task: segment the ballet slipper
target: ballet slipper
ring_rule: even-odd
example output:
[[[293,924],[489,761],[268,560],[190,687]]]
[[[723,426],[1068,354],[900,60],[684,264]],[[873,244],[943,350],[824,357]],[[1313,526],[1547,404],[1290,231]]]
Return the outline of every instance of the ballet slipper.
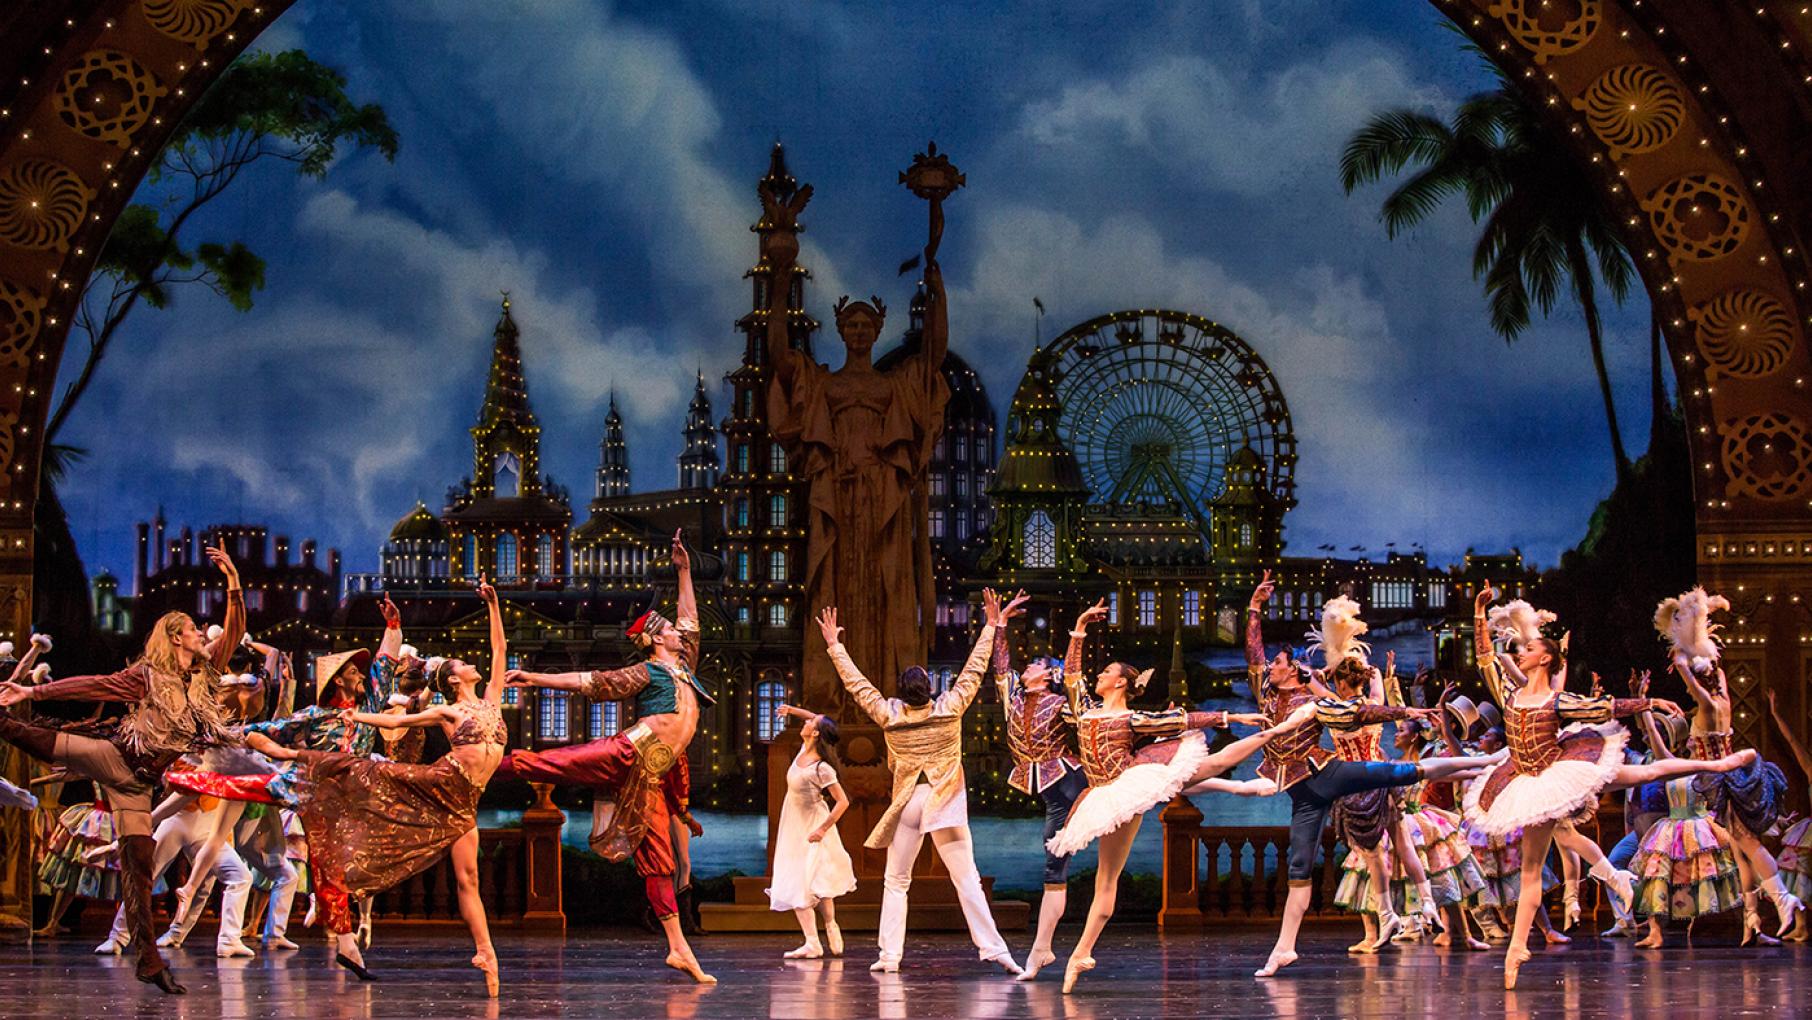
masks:
[[[1298,958],[1298,954],[1293,951],[1277,951],[1273,950],[1264,967],[1254,972],[1254,978],[1270,978],[1284,968],[1294,963]]]
[[[996,956],[987,958],[987,962],[992,962],[1007,972],[1016,979],[1023,973],[1023,969],[1012,958],[1010,953],[1004,953]]]
[[[1485,952],[1490,951],[1491,947],[1489,943],[1479,939],[1475,938],[1469,934],[1465,936],[1465,945],[1468,950],[1480,952]]]
[[[1097,962],[1091,957],[1078,957],[1072,956],[1066,965],[1062,988],[1062,994],[1070,994],[1073,990],[1082,973],[1094,969]]]
[[[1504,976],[1504,986],[1507,991],[1515,988],[1521,966],[1531,958],[1532,954],[1527,948],[1511,947],[1506,953]]]
[[[488,996],[494,999],[499,996],[500,984],[497,962],[494,955],[494,951],[478,951],[473,957],[471,961],[472,966],[483,972]]]
[[[1809,911],[1802,909],[1797,914],[1797,918],[1794,928],[1784,937],[1784,941],[1802,943],[1812,939],[1812,923],[1808,919]]]
[[[1035,979],[1039,971],[1044,967],[1055,962],[1056,958],[1053,951],[1048,948],[1034,947],[1029,954],[1025,965],[1022,969],[1020,975],[1014,980],[1021,981],[1030,981]]]
[[[673,951],[667,955],[664,962],[668,967],[689,974],[698,984],[713,985],[717,983],[717,978],[703,971],[701,966],[692,954]]]
[[[1551,928],[1544,928],[1540,930],[1546,945],[1565,945],[1572,941],[1571,937]]]
[[[810,939],[798,947],[783,954],[783,959],[821,959],[825,952],[817,939]]]
[[[111,935],[93,950],[94,955],[121,955],[130,944],[130,937],[116,937]]]
[[[898,973],[900,966],[900,961],[896,959],[880,958],[870,965],[869,970],[874,973]]]
[[[840,958],[844,952],[844,943],[840,927],[834,922],[826,922],[824,929],[826,945],[831,956]]]
[[[256,955],[255,951],[238,939],[232,939],[217,944],[216,955],[220,958],[252,958]]]
[[[265,940],[265,944],[268,949],[291,950],[299,950],[299,945],[282,935],[270,936]]]

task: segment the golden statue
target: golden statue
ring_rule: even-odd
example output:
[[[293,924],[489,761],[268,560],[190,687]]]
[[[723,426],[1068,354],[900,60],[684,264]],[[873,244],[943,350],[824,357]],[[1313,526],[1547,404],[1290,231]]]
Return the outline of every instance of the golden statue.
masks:
[[[767,320],[767,354],[773,372],[767,402],[772,433],[787,449],[791,471],[807,483],[808,548],[802,576],[807,614],[832,604],[842,611],[847,630],[845,645],[856,664],[891,693],[896,678],[910,665],[923,665],[934,623],[935,593],[928,537],[927,468],[941,431],[949,391],[941,372],[948,341],[946,295],[936,254],[943,227],[941,202],[964,181],[933,144],[901,176],[901,182],[931,203],[931,234],[922,256],[927,299],[921,350],[883,372],[873,367],[873,349],[882,332],[886,310],[879,298],[851,303],[846,295],[835,306],[836,327],[847,351],[843,366],[833,371],[792,347],[788,334],[792,276],[798,252],[797,217],[812,197],[809,184],[783,200],[764,184],[761,193],[766,221],[777,228],[764,232],[763,256],[771,271]],[[807,626],[803,659],[805,704],[845,720],[856,720],[816,629]]]

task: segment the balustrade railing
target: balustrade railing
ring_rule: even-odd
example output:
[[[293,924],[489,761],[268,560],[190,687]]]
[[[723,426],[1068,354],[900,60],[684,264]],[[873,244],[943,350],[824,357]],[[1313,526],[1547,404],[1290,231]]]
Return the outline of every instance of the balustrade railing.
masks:
[[[1203,826],[1204,814],[1185,798],[1178,798],[1163,808],[1162,903],[1158,922],[1165,927],[1196,927],[1210,920],[1266,919],[1281,916],[1287,894],[1287,855],[1290,835],[1287,827]],[[1331,836],[1324,836],[1321,855],[1312,878],[1311,916],[1334,911],[1333,898],[1339,875],[1332,862],[1335,845]]]
[[[525,811],[519,828],[480,829],[479,888],[492,926],[535,931],[564,932],[566,920],[562,905],[562,869],[560,833],[566,817],[550,800],[551,786],[536,783],[537,804]],[[374,911],[380,923],[461,923],[451,856],[444,856],[431,867],[374,898]]]

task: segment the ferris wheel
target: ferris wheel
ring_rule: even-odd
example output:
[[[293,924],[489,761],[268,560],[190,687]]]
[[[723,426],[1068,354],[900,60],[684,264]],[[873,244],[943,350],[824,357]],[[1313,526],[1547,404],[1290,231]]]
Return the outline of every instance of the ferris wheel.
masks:
[[[1061,409],[1058,435],[1076,458],[1095,501],[1116,504],[1181,504],[1180,510],[1200,518],[1226,487],[1227,465],[1240,450],[1250,447],[1265,467],[1264,485],[1285,509],[1294,505],[1296,442],[1282,389],[1261,357],[1233,331],[1203,317],[1175,311],[1142,309],[1114,312],[1072,327],[1040,351]]]

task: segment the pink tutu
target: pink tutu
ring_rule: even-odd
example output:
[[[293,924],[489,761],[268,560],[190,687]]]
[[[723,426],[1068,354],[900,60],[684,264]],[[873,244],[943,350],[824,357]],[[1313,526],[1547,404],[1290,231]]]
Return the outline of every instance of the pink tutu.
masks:
[[[1048,841],[1047,848],[1055,855],[1066,856],[1086,848],[1089,844],[1157,806],[1167,803],[1188,785],[1195,771],[1210,756],[1201,731],[1192,730],[1175,740],[1147,746],[1138,752],[1139,761],[1108,783],[1090,787],[1075,803],[1064,827]]]
[[[1601,792],[1612,782],[1623,763],[1623,751],[1628,739],[1628,732],[1617,723],[1575,724],[1561,731],[1562,756],[1537,774],[1519,774],[1511,758],[1490,767],[1465,789],[1464,813],[1481,833],[1502,836],[1526,826],[1568,820],[1595,809]]]

